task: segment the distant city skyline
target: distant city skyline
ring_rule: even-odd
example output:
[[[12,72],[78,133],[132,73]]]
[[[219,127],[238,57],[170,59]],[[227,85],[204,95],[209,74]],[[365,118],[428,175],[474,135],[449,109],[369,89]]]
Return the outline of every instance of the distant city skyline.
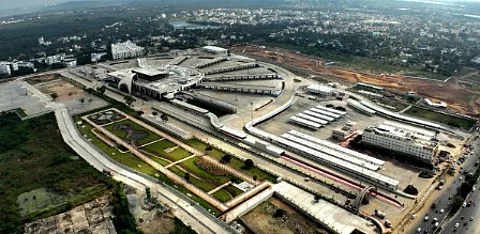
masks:
[[[57,4],[66,2],[71,1],[83,1],[81,0],[2,0],[2,4],[0,4],[0,10],[5,10],[17,8],[34,8],[47,4]],[[427,2],[480,2],[480,0],[424,0]],[[94,0],[97,1],[111,1],[109,0]]]

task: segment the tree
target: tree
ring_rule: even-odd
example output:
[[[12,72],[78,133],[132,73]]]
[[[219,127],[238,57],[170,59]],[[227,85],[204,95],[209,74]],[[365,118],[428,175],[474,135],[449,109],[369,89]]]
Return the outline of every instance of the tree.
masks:
[[[210,146],[208,146],[204,149],[207,151],[211,151],[213,148]]]
[[[258,177],[257,179],[257,175],[254,175],[253,178],[254,181],[257,181]]]
[[[146,187],[146,197],[147,201],[151,201],[151,197],[152,199],[151,195],[151,191],[150,187]]]
[[[284,216],[285,212],[283,209],[277,209],[273,215],[274,218],[279,218]]]
[[[245,169],[249,169],[254,166],[254,162],[250,159],[247,159],[244,163],[244,167]]]
[[[83,104],[84,104],[85,100],[85,98],[83,97],[79,99],[80,103]]]
[[[154,116],[157,116],[158,114],[158,113],[154,111],[155,112],[152,112],[153,117]]]
[[[132,96],[128,95],[126,96],[124,96],[124,100],[127,105],[129,106],[133,105],[131,104],[136,101]]]
[[[321,196],[317,194],[315,194],[314,199],[314,200],[317,204],[321,198]]]
[[[89,97],[88,102],[90,106],[91,104],[93,101],[93,100],[94,99],[90,98]]]
[[[220,161],[222,164],[226,164],[229,163],[230,159],[231,161],[231,156],[227,154],[223,156]]]
[[[57,100],[55,99],[58,98],[58,95],[55,91],[54,93],[51,93],[50,95],[53,100]]]
[[[138,116],[136,117],[141,117],[144,113],[144,111],[138,111],[136,115]]]
[[[102,85],[103,86],[97,87],[97,92],[102,93],[100,94],[104,94],[106,90],[106,87]]]
[[[161,118],[163,122],[167,122],[168,120],[168,116],[164,113],[162,113],[160,118]]]
[[[184,175],[184,179],[187,181],[191,180],[190,179],[190,175],[191,174],[187,173]]]

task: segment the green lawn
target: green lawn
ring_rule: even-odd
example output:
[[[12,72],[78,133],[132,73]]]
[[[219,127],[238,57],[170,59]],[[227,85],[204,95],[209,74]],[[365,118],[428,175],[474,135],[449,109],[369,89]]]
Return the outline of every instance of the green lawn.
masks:
[[[143,127],[130,120],[127,119],[107,126],[105,126],[105,128],[119,137],[128,142],[132,141],[127,138],[128,132],[121,129],[115,129],[115,127],[124,124],[131,126],[134,130],[141,131],[148,133],[148,136],[145,138],[137,141],[137,145],[141,145],[157,140],[161,139],[161,137],[157,135]]]
[[[80,205],[106,193],[114,182],[92,167],[64,143],[57,125],[55,117],[52,113],[24,121],[20,121],[17,115],[13,113],[0,113],[0,229],[0,233],[12,233],[21,232],[20,225],[27,221],[39,219],[64,212],[73,206]],[[20,196],[19,202],[27,207],[22,218],[17,201]],[[32,194],[41,194],[46,197],[38,196],[43,202],[33,202],[29,199],[35,199]],[[57,200],[53,196],[62,195],[63,199]],[[67,201],[60,204],[56,202],[61,200]],[[46,191],[46,193],[39,193],[35,191]],[[53,200],[47,197],[52,195]]]
[[[231,196],[228,192],[222,189],[219,190],[212,194],[213,197],[220,201],[224,203],[230,200],[231,200],[232,197]]]
[[[230,184],[230,185],[227,186],[223,188],[223,189],[227,191],[234,197],[235,197],[243,193],[243,191],[236,187]]]
[[[179,147],[169,153],[165,152],[165,148],[166,149],[177,146],[175,144],[167,140],[162,140],[146,146],[145,145],[144,149],[163,157],[167,158],[173,161],[177,161],[184,158],[193,155],[184,149]]]
[[[143,148],[147,149],[151,151],[158,152],[164,152],[165,149],[170,148],[176,146],[174,143],[168,140],[164,139],[165,140],[158,141],[154,143],[148,145]]]
[[[216,186],[206,182],[200,180],[192,176],[190,176],[189,182],[195,186],[206,192],[208,192],[215,188],[216,188]],[[183,178],[185,178],[184,177],[186,173],[181,170],[175,166],[173,166],[168,169],[171,171]]]
[[[448,125],[453,127],[457,127],[465,129],[469,129],[475,124],[476,120],[468,119],[463,119],[451,116],[445,114],[416,107],[412,107],[405,112],[406,114],[419,117]]]
[[[223,213],[206,201],[192,193],[190,191],[183,187],[177,187],[179,188],[175,188],[185,194],[189,194],[186,196],[189,196],[193,201],[197,203],[208,211],[212,213],[217,217],[218,217]]]
[[[158,157],[149,156],[150,158],[161,165],[165,167],[166,166],[170,164],[170,162],[162,158]]]
[[[236,157],[232,156],[231,159],[227,165],[244,172],[246,174],[252,176],[257,176],[257,180],[260,181],[267,180],[276,183],[276,176],[275,176],[263,171],[256,167],[253,167],[247,170],[244,169],[244,162]],[[214,148],[210,151],[205,150],[208,145],[201,141],[195,138],[184,141],[191,146],[203,152],[208,154],[210,156],[219,160],[223,157],[226,153]]]
[[[193,174],[197,175],[198,177],[203,178],[213,183],[215,183],[215,185],[220,185],[225,183],[229,181],[234,177],[232,176],[216,176],[196,166],[195,161],[198,158],[194,157],[182,162],[181,165],[182,167]]]

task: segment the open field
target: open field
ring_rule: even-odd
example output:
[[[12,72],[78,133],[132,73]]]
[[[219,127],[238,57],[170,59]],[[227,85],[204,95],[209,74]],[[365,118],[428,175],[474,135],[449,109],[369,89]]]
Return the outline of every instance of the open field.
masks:
[[[82,204],[106,193],[109,189],[110,179],[90,166],[80,158],[64,143],[59,131],[53,114],[49,114],[21,122],[14,113],[5,113],[0,116],[0,139],[2,143],[0,147],[0,171],[2,178],[0,185],[0,233],[11,233],[16,231],[20,224],[28,220],[33,220],[56,214],[67,210],[71,207]],[[37,194],[39,201],[31,201],[36,200]],[[20,211],[18,206],[23,207]]]
[[[344,68],[323,66],[324,61],[294,53],[284,49],[274,48],[261,48],[253,46],[243,46],[231,48],[232,52],[238,53],[242,52],[248,56],[258,57],[281,64],[285,64],[307,70],[314,74],[324,75],[350,83],[363,82],[375,85],[401,92],[414,91],[420,95],[437,99],[447,102],[451,108],[463,113],[468,114],[476,115],[480,114],[480,90],[467,87],[457,83],[454,78],[447,82],[432,80],[409,78],[391,74],[384,74],[381,76],[352,71]]]
[[[261,204],[245,215],[242,218],[255,232],[260,234],[279,233],[285,234],[302,233],[307,233],[328,234],[328,232],[316,223],[312,221],[295,209],[277,198],[273,197]],[[279,217],[275,217],[275,212],[282,213],[284,214]],[[276,210],[281,210],[284,212],[279,212]]]
[[[470,129],[474,125],[476,121],[471,119],[464,119],[447,115],[442,113],[437,112],[416,107],[412,107],[405,112],[405,114],[407,114],[425,119],[434,121],[449,125],[455,127],[457,127],[462,128],[466,130]]]

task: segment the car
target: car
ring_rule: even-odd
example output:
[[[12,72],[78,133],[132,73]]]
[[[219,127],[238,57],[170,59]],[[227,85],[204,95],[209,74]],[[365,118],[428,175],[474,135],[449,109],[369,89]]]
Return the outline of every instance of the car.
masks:
[[[452,196],[450,196],[449,195],[448,200],[451,200],[452,198]]]
[[[474,219],[474,217],[470,217],[470,221],[473,221]]]
[[[428,215],[424,217],[424,221],[428,221],[429,220],[429,216]]]
[[[419,227],[416,231],[417,233],[421,233],[422,229],[420,228]]]
[[[455,223],[454,227],[457,228],[459,227],[459,223],[457,223],[459,222]]]
[[[461,220],[465,219],[465,216],[463,216],[462,215]]]
[[[437,222],[436,222],[433,227],[434,228],[438,228],[439,227],[439,223]]]
[[[433,218],[433,223],[438,221],[438,218]]]
[[[464,202],[462,205],[462,207],[466,207],[467,203]]]
[[[440,212],[440,214],[443,214],[444,213],[444,209],[441,209]]]

